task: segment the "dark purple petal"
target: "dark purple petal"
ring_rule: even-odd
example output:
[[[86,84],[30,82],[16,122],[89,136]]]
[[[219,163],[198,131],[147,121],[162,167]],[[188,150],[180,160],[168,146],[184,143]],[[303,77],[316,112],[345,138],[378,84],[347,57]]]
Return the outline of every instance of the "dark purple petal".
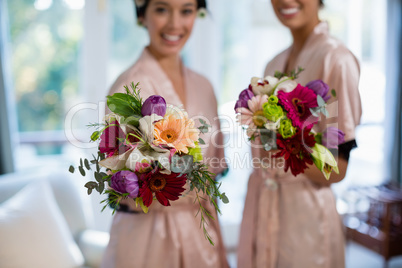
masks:
[[[127,170],[123,170],[116,173],[111,177],[111,188],[112,188],[116,191],[123,194],[125,193],[129,193],[129,198],[134,198],[138,197],[139,187],[138,178],[136,174],[132,172]]]
[[[245,100],[239,100],[236,102],[235,109],[234,107],[235,111],[238,110],[236,109],[241,107],[248,108],[248,102]]]
[[[253,92],[249,89],[244,89],[239,95],[239,97],[238,101],[237,101],[234,109],[236,110],[241,107],[248,108],[248,104],[247,101],[254,97],[254,96]]]
[[[152,114],[156,114],[163,117],[165,115],[166,111],[166,102],[164,98],[158,95],[153,95],[146,99],[142,106],[141,112],[143,116],[148,116]]]
[[[328,148],[338,148],[338,145],[343,143],[345,142],[344,138],[345,134],[340,130],[338,128],[332,127],[328,127],[322,134],[322,145]]]
[[[312,89],[316,94],[321,96],[324,100],[326,102],[330,99],[330,95],[328,95],[329,90],[329,86],[321,80],[313,80],[306,84],[306,87]]]
[[[254,96],[253,92],[249,89],[246,89],[242,91],[239,95],[239,100],[243,100],[247,101],[253,97],[254,97]]]

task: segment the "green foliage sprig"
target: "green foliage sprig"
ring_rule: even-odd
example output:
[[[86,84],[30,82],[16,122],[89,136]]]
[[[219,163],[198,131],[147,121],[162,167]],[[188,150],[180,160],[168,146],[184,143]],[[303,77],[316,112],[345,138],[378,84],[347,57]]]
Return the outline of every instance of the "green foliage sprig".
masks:
[[[303,70],[304,72],[304,68],[300,67],[298,67],[297,70],[293,70],[289,73],[291,74],[284,73],[286,72],[275,71],[274,77],[278,78],[276,79],[282,79],[280,78],[286,77],[291,78],[289,79],[293,80],[297,79],[298,76]]]
[[[214,245],[212,240],[206,229],[207,219],[215,220],[211,214],[202,204],[201,200],[205,200],[200,195],[200,193],[207,194],[209,198],[211,203],[215,208],[218,213],[221,214],[220,210],[217,203],[217,199],[219,199],[225,204],[229,203],[229,199],[227,197],[225,193],[220,193],[219,189],[222,184],[214,180],[214,174],[209,171],[207,165],[197,162],[196,162],[192,171],[188,176],[189,184],[190,182],[190,191],[194,190],[196,194],[196,198],[195,202],[198,202],[200,208],[197,214],[200,214],[201,218],[201,225],[203,229],[204,235],[209,242]]]
[[[109,182],[111,175],[109,175],[102,171],[100,166],[99,163],[101,160],[105,159],[105,155],[99,152],[96,158],[93,154],[93,159],[89,161],[88,159],[84,158],[80,158],[80,164],[77,168],[82,176],[85,177],[87,171],[93,171],[95,181],[91,181],[87,182],[84,186],[88,189],[87,190],[89,196],[91,194],[93,190],[95,190],[101,194],[104,192],[105,186],[105,182]],[[70,165],[69,170],[69,172],[74,173],[76,169],[74,166]],[[95,166],[95,170],[93,170],[91,166]]]

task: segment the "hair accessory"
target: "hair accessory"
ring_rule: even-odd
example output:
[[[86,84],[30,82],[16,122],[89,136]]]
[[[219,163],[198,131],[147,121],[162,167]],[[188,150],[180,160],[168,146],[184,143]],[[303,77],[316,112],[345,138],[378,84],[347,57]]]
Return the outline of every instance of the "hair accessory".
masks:
[[[198,17],[203,18],[205,18],[207,15],[207,10],[204,8],[199,8],[197,12]]]
[[[138,8],[139,8],[145,5],[146,1],[147,0],[134,0],[135,4],[137,7]]]

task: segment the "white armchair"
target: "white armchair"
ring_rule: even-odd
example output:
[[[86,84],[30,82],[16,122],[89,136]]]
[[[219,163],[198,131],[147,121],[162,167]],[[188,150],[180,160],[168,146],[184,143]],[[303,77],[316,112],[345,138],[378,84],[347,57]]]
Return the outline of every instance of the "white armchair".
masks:
[[[52,256],[58,260],[67,259],[59,265],[47,262],[46,267],[98,267],[109,239],[109,234],[91,229],[93,225],[93,213],[90,199],[86,194],[86,190],[83,186],[84,182],[79,177],[68,173],[67,169],[55,169],[21,173],[15,173],[0,176],[0,238],[0,267],[19,267],[25,262],[30,262],[29,267],[45,267],[39,262],[44,259],[50,260]],[[43,250],[49,251],[53,251],[43,257]],[[4,236],[9,236],[11,241],[5,241]],[[28,248],[25,248],[30,242],[35,243]],[[38,241],[34,240],[40,237]]]

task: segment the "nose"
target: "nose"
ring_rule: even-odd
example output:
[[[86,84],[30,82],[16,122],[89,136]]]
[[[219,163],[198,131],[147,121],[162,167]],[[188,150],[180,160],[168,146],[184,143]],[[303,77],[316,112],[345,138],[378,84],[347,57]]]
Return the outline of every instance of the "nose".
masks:
[[[169,17],[169,21],[168,23],[169,27],[174,28],[178,28],[180,26],[181,16],[180,18],[180,13],[178,12],[172,12]]]

